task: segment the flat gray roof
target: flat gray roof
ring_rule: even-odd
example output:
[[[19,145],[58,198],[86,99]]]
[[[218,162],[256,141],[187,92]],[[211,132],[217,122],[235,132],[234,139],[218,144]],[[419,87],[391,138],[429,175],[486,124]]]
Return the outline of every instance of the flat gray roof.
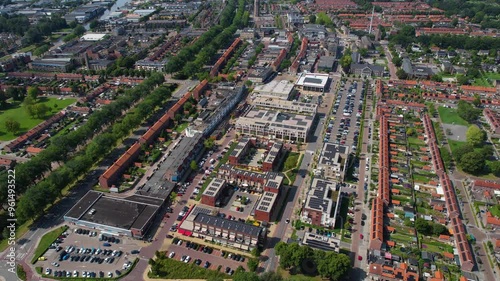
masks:
[[[100,192],[90,191],[64,216],[71,218],[92,223],[114,227],[128,230],[132,228],[139,229],[143,229],[158,210],[163,201],[162,200],[139,195],[134,195],[124,198],[114,197]],[[94,210],[93,214],[88,213],[90,210]]]

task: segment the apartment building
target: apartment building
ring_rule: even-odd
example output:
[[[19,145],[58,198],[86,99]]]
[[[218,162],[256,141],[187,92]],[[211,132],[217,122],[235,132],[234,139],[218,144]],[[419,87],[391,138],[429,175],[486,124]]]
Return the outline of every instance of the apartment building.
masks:
[[[236,122],[235,128],[239,133],[268,138],[271,139],[307,142],[314,119],[316,115],[305,115],[290,113],[286,113],[275,110],[265,110],[252,107],[245,115],[239,118]]]
[[[265,228],[259,227],[236,220],[235,221],[203,213],[198,213],[194,219],[192,232],[193,236],[217,243],[219,243],[223,245],[245,250],[251,250],[259,246],[264,245],[267,236],[267,232]]]
[[[306,103],[294,101],[290,101],[277,98],[267,97],[262,97],[258,96],[260,97],[255,98],[253,102],[254,105],[259,108],[269,108],[276,109],[282,111],[292,112],[296,113],[305,114],[316,115],[318,106],[319,105],[311,103]]]
[[[339,188],[340,186],[335,182],[328,181],[321,179],[315,178],[312,183],[310,188],[307,194],[307,198],[304,207],[302,219],[306,222],[316,226],[325,227],[335,227],[336,218],[339,207],[340,195]]]
[[[338,145],[330,143],[325,143],[322,150],[319,161],[318,165],[318,169],[322,171],[324,178],[331,180],[342,181],[344,180],[345,174],[348,166],[349,156],[349,150],[347,146]]]
[[[219,203],[218,200],[222,192],[223,192],[227,185],[226,181],[222,179],[217,178],[213,178],[206,188],[202,195],[201,199],[201,203],[207,205],[214,207],[220,205],[220,201]]]

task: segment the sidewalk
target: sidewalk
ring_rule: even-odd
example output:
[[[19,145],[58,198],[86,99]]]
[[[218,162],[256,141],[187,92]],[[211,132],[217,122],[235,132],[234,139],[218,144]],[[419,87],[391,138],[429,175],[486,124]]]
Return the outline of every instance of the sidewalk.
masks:
[[[195,243],[208,246],[217,250],[222,251],[226,251],[242,255],[248,258],[253,258],[253,256],[248,252],[243,251],[238,249],[227,247],[222,245],[214,244],[207,242],[203,239],[192,237],[185,236],[175,232],[172,236],[176,237],[185,241],[195,242]],[[172,239],[165,239],[169,241],[163,244],[161,249],[163,250],[164,246],[168,247],[171,243]]]

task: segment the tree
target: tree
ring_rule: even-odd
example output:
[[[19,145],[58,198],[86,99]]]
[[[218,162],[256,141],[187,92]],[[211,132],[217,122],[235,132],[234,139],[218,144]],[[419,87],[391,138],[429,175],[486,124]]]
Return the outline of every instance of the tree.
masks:
[[[11,98],[14,100],[18,101],[23,100],[24,96],[24,90],[23,88],[13,87],[9,87],[6,91],[6,96]]]
[[[6,102],[8,98],[6,94],[3,90],[0,89],[0,108],[3,108],[6,104]]]
[[[446,227],[443,225],[439,223],[434,223],[432,226],[432,231],[435,236],[438,236],[442,234],[446,234],[448,232]]]
[[[34,101],[36,101],[38,97],[39,89],[37,86],[30,86],[29,88],[28,86],[27,92],[27,96],[31,98]]]
[[[12,133],[15,134],[20,130],[20,123],[17,121],[11,118],[7,118],[5,121],[5,127],[7,131]]]
[[[467,143],[465,144],[460,146],[453,151],[453,155],[457,162],[459,162],[463,155],[464,155],[470,152],[474,151],[474,150],[473,146]]]
[[[426,220],[422,218],[417,218],[415,221],[415,228],[418,232],[423,234],[424,235],[428,235],[431,233],[432,229],[432,228]]]
[[[349,221],[347,221],[343,224],[345,225],[343,226],[345,230],[349,230],[351,227],[351,223],[350,225]]]
[[[481,99],[479,95],[475,94],[474,96],[473,103],[476,107],[479,107],[481,104]]]
[[[396,74],[399,80],[400,79],[407,79],[408,77],[407,73],[402,69],[398,69],[396,72]]]
[[[492,146],[490,145],[486,145],[479,150],[479,151],[484,158],[487,159],[488,159],[494,155],[494,150]]]
[[[50,113],[50,109],[47,105],[43,104],[36,104],[32,106],[34,107],[34,113],[36,117],[40,119],[44,119],[46,116],[49,111]]]
[[[212,149],[215,145],[215,143],[214,139],[210,138],[209,138],[204,141],[204,145],[206,149]]]
[[[368,50],[365,48],[361,48],[360,50],[359,48],[359,53],[362,57],[366,57],[368,54]]]
[[[467,143],[471,144],[472,146],[477,147],[481,145],[486,139],[486,133],[482,130],[476,125],[471,125],[468,129],[466,133],[466,137]]]
[[[461,85],[465,85],[469,84],[469,82],[470,78],[467,76],[462,74],[458,74],[460,75],[457,75],[456,80],[457,78],[457,83]]]
[[[327,252],[324,259],[317,261],[318,265],[317,266],[318,273],[323,277],[330,278],[330,280],[336,281],[339,280],[347,274],[351,267],[351,263],[350,259],[347,255],[343,254],[339,254],[335,252]]]
[[[268,271],[260,275],[260,281],[282,281],[284,280],[282,276],[281,275],[277,273],[272,271]]]
[[[79,37],[83,35],[86,31],[85,27],[81,25],[78,25],[74,28],[73,33],[76,37]]]
[[[257,274],[253,272],[238,271],[240,272],[236,272],[233,278],[233,281],[259,281],[259,278]]]
[[[349,70],[350,66],[352,62],[352,60],[351,53],[346,51],[346,52],[342,57],[340,61],[340,65],[341,65],[345,73],[346,71],[346,74]]]
[[[484,169],[486,162],[481,153],[473,151],[473,152],[466,153],[460,160],[459,164],[463,171],[468,172],[466,173],[476,174],[480,173]]]
[[[175,114],[174,118],[177,123],[180,123],[182,121],[183,117],[181,114]]]
[[[316,15],[312,14],[309,16],[309,23],[313,24],[316,23]]]
[[[462,100],[458,102],[457,111],[458,115],[463,119],[470,123],[472,123],[478,119],[481,114],[481,110],[477,108],[476,108],[471,104]]]
[[[398,56],[394,56],[392,59],[392,63],[397,67],[401,67],[402,63],[402,59]]]
[[[193,159],[190,163],[190,167],[193,171],[197,171],[198,169],[198,165],[196,161],[194,160]]]
[[[258,260],[254,258],[249,258],[247,264],[248,268],[251,272],[255,272],[257,270],[259,263],[259,261]]]
[[[261,250],[257,247],[253,248],[255,249],[252,249],[251,253],[253,257],[258,258],[259,258],[261,254]]]
[[[406,135],[409,136],[413,136],[417,133],[416,132],[414,128],[408,128],[406,131]]]
[[[489,163],[489,167],[491,171],[495,176],[500,177],[500,161],[494,161]]]

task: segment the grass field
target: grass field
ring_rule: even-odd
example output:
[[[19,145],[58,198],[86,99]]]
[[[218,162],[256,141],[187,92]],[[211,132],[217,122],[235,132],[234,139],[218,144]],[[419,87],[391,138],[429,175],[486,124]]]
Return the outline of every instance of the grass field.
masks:
[[[448,124],[460,125],[469,126],[468,122],[461,118],[458,114],[456,109],[452,108],[439,107],[438,110],[441,119],[443,123]]]
[[[426,144],[425,143],[424,141],[419,139],[415,137],[410,137],[409,136],[408,141],[410,144],[414,144],[418,146],[422,146]]]
[[[448,139],[448,143],[451,149],[452,155],[456,150],[456,149],[466,144],[466,142],[465,141],[449,140]]]
[[[481,78],[476,78],[474,79],[474,83],[472,83],[473,86],[477,86],[490,87],[492,86],[491,83],[487,82],[489,81],[483,77]]]
[[[67,226],[63,226],[61,227],[56,229],[50,232],[45,234],[41,239],[34,253],[31,263],[34,264],[38,259],[40,257],[45,253],[50,245],[63,233],[69,228]]]
[[[6,109],[0,111],[0,141],[6,141],[11,140],[22,134],[26,132],[40,123],[44,121],[44,119],[31,118],[23,106],[18,102],[11,102]],[[41,98],[39,102],[44,104],[48,106],[51,110],[47,117],[49,117],[55,114],[76,101],[76,99],[67,99],[59,100],[55,98]],[[9,118],[11,118],[19,122],[20,122],[20,131],[15,135],[7,131],[5,127],[5,121]],[[57,108],[53,107],[57,104]]]
[[[484,73],[483,77],[485,77],[492,80],[500,80],[500,73],[496,73],[488,72],[489,73]]]
[[[496,205],[490,208],[490,212],[491,212],[493,216],[500,218],[500,205]]]

